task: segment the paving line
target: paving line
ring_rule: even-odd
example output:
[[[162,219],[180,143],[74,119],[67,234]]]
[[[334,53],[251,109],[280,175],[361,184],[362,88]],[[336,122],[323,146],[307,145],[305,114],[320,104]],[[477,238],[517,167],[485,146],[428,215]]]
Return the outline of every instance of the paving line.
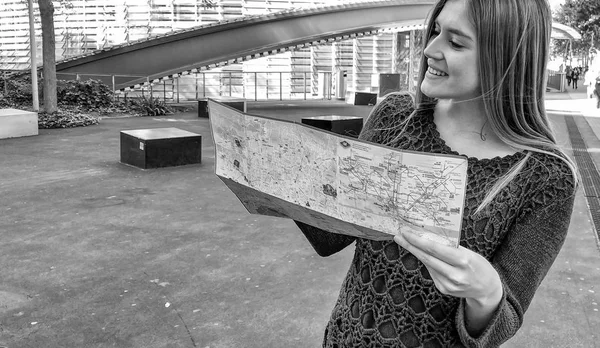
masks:
[[[588,151],[588,148],[581,134],[573,116],[565,116],[565,120],[572,147],[574,158],[578,168],[584,192],[598,239],[600,241],[600,175],[591,156]]]

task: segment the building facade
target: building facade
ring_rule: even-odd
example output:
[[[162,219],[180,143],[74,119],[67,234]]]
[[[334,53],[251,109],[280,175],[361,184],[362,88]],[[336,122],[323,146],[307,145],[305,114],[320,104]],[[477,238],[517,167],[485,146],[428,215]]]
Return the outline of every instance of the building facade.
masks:
[[[199,96],[229,95],[254,99],[286,99],[343,97],[345,90],[377,92],[380,74],[400,74],[401,88],[412,88],[414,84],[417,57],[415,46],[419,44],[415,27],[371,36],[365,36],[303,48],[226,66],[202,73],[186,72],[171,79],[163,79],[161,83],[143,87],[166,99],[193,99]],[[55,15],[56,55],[57,61],[108,47],[167,34],[175,31],[247,16],[268,14],[291,9],[344,4],[342,0],[212,0],[209,6],[201,0],[71,0],[65,4],[55,1]],[[25,70],[31,67],[27,0],[0,0],[0,70]],[[41,58],[41,25],[35,3],[36,55]]]

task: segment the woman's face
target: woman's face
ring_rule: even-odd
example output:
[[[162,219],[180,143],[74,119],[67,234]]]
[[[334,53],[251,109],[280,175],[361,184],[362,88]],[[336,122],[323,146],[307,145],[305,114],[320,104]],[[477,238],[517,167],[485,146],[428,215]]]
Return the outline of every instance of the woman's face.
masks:
[[[466,100],[481,96],[478,63],[478,48],[475,30],[469,19],[466,6],[466,0],[448,0],[435,22],[434,32],[423,52],[427,58],[428,68],[421,86],[422,93],[431,98],[443,99]]]

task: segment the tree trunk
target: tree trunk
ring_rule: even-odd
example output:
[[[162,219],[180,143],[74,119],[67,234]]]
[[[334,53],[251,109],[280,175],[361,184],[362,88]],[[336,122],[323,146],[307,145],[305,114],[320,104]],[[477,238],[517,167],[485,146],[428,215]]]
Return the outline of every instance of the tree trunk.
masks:
[[[55,46],[55,35],[53,18],[54,12],[54,7],[51,0],[38,0],[38,4],[41,18],[43,54],[43,103],[44,111],[51,114],[57,112],[57,92]]]

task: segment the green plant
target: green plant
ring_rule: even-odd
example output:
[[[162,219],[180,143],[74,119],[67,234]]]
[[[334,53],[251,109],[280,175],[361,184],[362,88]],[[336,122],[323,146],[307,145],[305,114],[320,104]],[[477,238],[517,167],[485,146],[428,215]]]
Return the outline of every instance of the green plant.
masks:
[[[131,103],[134,108],[139,110],[143,114],[150,116],[156,116],[169,114],[173,113],[172,109],[163,101],[159,100],[158,98],[148,97],[143,96],[138,99],[131,99]]]
[[[95,110],[112,106],[113,102],[113,93],[108,86],[101,81],[97,80],[89,79],[85,81],[68,80],[70,81],[57,81],[57,93],[59,105],[76,105],[87,110]]]
[[[32,99],[31,77],[27,75],[22,75],[20,76],[14,76],[9,78],[5,80],[2,87],[2,91],[6,90],[6,94],[4,95],[4,99],[8,102],[12,104],[20,104],[31,105]],[[38,83],[38,91],[41,91],[41,84]]]
[[[12,106],[12,104],[5,96],[1,91],[0,94],[0,108],[7,108]]]
[[[99,118],[82,113],[76,108],[72,109],[61,109],[52,115],[41,111],[38,115],[38,129],[64,128],[69,128],[87,126],[97,124],[99,123]]]

